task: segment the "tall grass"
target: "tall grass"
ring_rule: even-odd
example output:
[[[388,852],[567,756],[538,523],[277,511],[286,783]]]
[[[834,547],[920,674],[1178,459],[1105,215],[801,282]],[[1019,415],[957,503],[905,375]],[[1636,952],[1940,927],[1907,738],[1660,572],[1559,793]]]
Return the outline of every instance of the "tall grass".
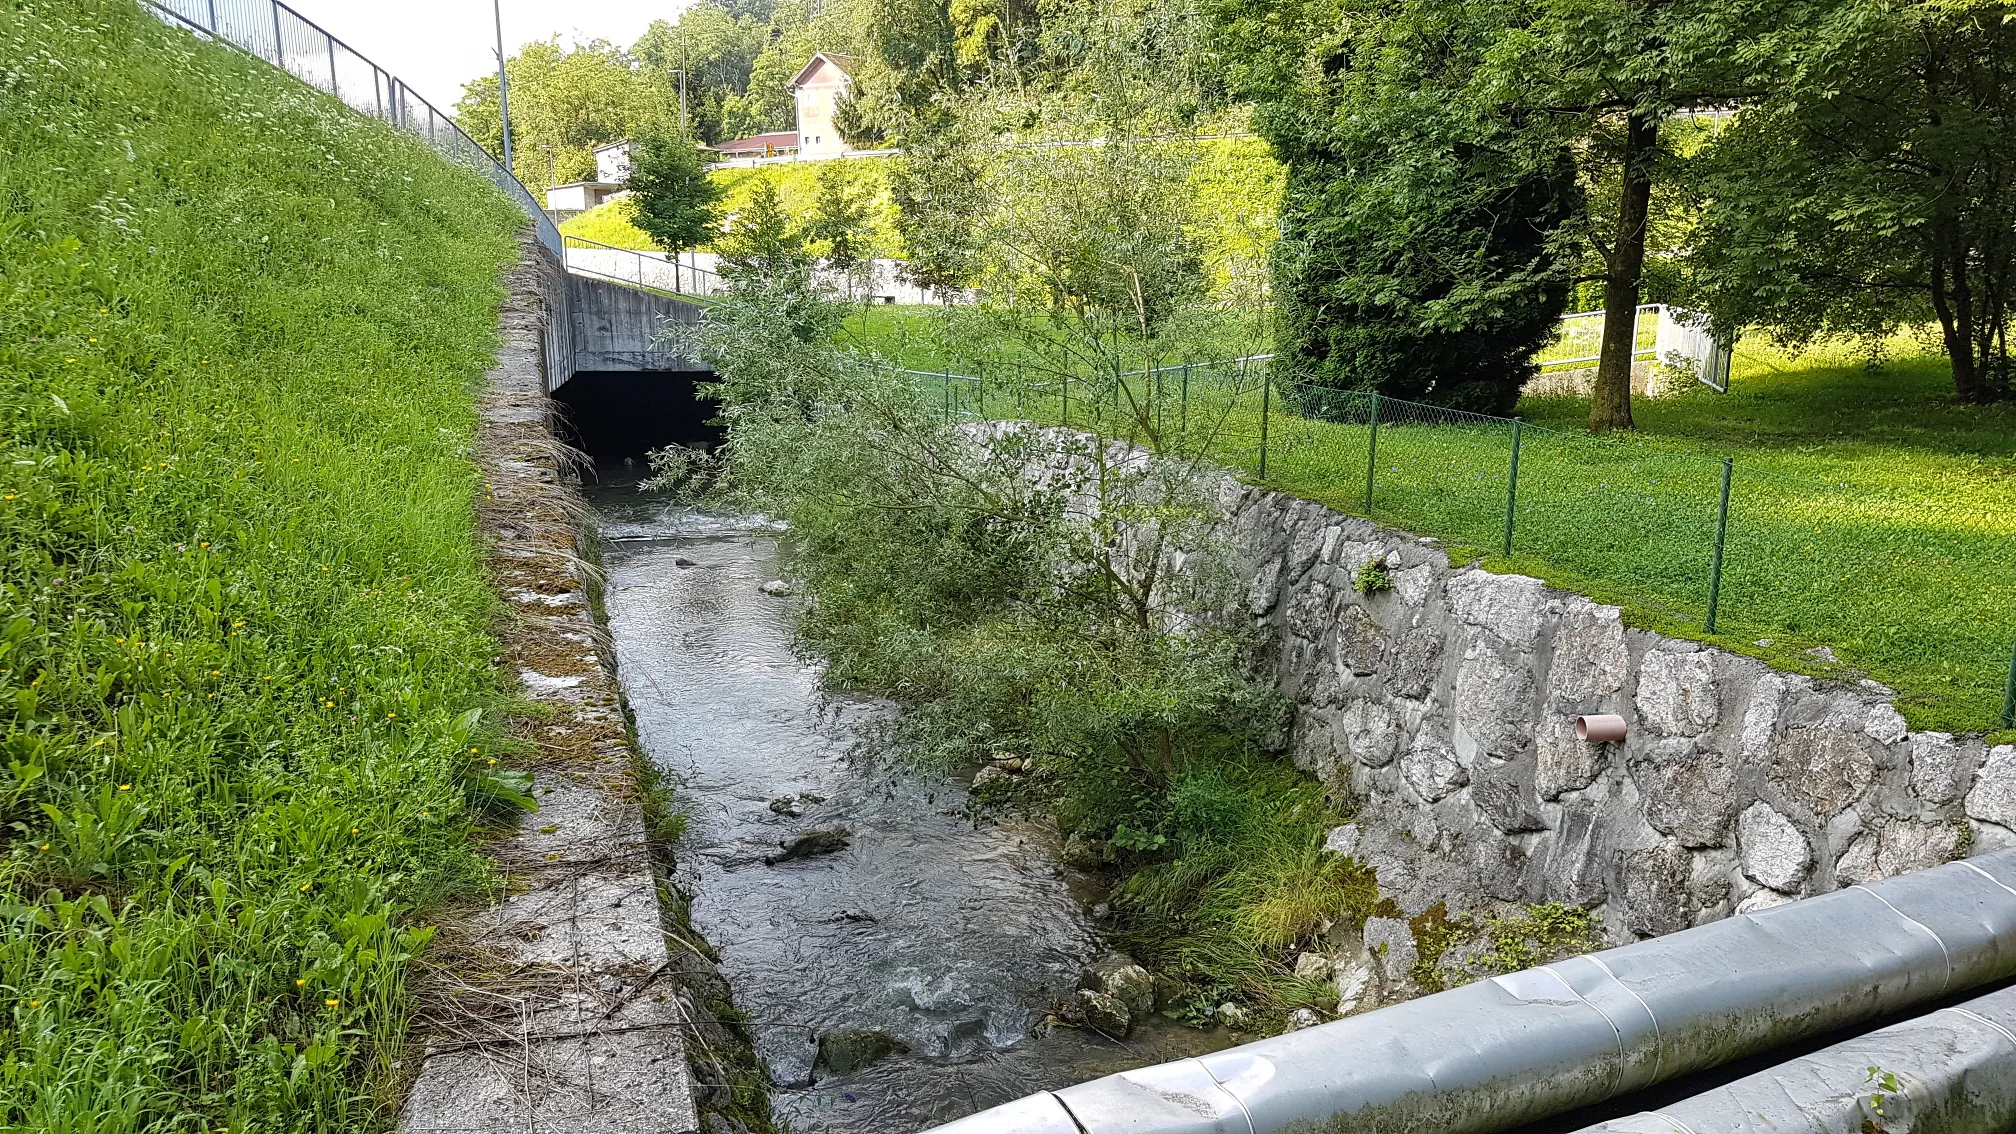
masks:
[[[495,698],[489,596],[473,531],[473,385],[494,352],[499,280],[519,217],[481,181],[261,64],[162,25],[129,0],[19,0],[0,7],[0,638],[0,1127],[54,1131],[367,1129],[384,1123],[382,1098],[409,1008],[408,964],[430,935],[413,911],[484,887],[487,872],[469,842],[488,745],[474,710]]]

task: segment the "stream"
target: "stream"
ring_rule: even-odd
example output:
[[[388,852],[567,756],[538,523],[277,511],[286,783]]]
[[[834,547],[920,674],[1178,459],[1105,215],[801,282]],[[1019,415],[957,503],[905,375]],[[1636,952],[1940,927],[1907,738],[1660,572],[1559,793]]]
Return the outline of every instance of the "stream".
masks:
[[[689,825],[675,850],[694,925],[712,945],[772,1075],[772,1111],[797,1134],[908,1134],[1029,1093],[1226,1046],[1230,1039],[1153,1018],[1122,1042],[1065,1026],[1037,1032],[1051,1005],[1072,998],[1080,974],[1101,952],[1087,909],[1097,887],[1059,864],[1055,832],[1041,823],[976,823],[965,814],[965,781],[852,759],[862,728],[891,709],[879,702],[829,695],[821,689],[819,668],[792,651],[794,598],[765,594],[761,585],[783,575],[778,537],[760,524],[695,514],[616,483],[590,490],[606,542],[607,608],[620,677],[645,751],[671,778]],[[844,1075],[815,1066],[818,1035],[831,1029],[869,1029],[893,1037],[904,1049]],[[772,862],[785,842],[809,831],[847,831],[846,846],[829,854]]]

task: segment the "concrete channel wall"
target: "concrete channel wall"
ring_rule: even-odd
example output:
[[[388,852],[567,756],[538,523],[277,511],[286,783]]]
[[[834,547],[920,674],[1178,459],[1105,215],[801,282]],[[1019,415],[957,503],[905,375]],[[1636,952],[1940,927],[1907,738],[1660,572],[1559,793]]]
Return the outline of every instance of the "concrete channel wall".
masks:
[[[505,764],[531,771],[538,811],[522,814],[513,831],[487,848],[505,879],[502,901],[444,929],[432,950],[442,974],[428,996],[423,1062],[400,1115],[405,1134],[564,1131],[568,1134],[681,1134],[699,1129],[696,1082],[688,1060],[695,1009],[677,979],[689,955],[668,950],[628,734],[607,643],[589,602],[596,575],[578,546],[585,506],[570,484],[545,393],[557,295],[569,285],[556,257],[528,241],[524,260],[508,281],[502,348],[481,403],[478,457],[486,483],[479,521],[490,544],[492,580],[508,611],[500,627],[504,657],[527,698],[549,711],[510,722],[532,751]]]

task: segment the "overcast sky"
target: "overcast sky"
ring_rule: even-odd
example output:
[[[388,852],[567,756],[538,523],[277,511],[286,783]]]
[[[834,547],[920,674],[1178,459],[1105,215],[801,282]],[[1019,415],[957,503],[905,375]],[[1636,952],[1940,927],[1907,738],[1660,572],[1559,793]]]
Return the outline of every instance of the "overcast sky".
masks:
[[[288,5],[402,80],[443,110],[452,110],[464,83],[478,74],[493,72],[495,35],[491,0],[287,0]],[[502,0],[503,31],[508,53],[522,43],[558,34],[563,41],[601,38],[628,47],[656,19],[673,19],[689,0]]]

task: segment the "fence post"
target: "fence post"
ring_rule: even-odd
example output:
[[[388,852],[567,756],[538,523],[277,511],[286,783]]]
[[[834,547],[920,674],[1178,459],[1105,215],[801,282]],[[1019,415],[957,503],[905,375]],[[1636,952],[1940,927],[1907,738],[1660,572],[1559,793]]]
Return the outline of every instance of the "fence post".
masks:
[[[281,17],[281,7],[276,2],[273,6],[273,23],[276,40],[275,62],[281,69],[286,70],[284,55],[284,41],[282,36]]]
[[[1060,377],[1061,425],[1068,428],[1069,422],[1068,375]]]
[[[217,23],[216,0],[209,0],[208,6],[209,14],[209,29],[213,34],[217,33],[218,27]]]
[[[1258,473],[1259,480],[1265,481],[1267,474],[1267,466],[1269,431],[1269,422],[1271,407],[1271,368],[1263,378],[1263,396]]]
[[[1368,448],[1368,464],[1364,504],[1364,511],[1368,519],[1372,514],[1376,469],[1378,434],[1380,422],[1381,399],[1376,389],[1371,395],[1372,409]]]
[[[2002,717],[2003,728],[2016,728],[2016,649],[2012,649],[2010,670],[2005,691],[2005,701]]]
[[[1504,530],[1503,553],[1508,556],[1512,553],[1515,524],[1517,491],[1523,431],[1523,422],[1515,418],[1509,469],[1507,506]]]
[[[987,420],[985,394],[985,378],[984,361],[976,367],[976,383],[978,403],[978,420]]]
[[[1191,369],[1191,363],[1187,361],[1183,364],[1181,383],[1181,409],[1179,431],[1187,438],[1187,421],[1188,393]]]
[[[1711,576],[1706,625],[1706,631],[1713,634],[1716,630],[1728,515],[1733,471],[1733,458],[1725,458],[1723,464],[1719,509],[1711,568]]]
[[[941,400],[946,424],[950,425],[952,418],[952,390],[950,382],[949,366],[943,373],[942,380],[942,395]]]

